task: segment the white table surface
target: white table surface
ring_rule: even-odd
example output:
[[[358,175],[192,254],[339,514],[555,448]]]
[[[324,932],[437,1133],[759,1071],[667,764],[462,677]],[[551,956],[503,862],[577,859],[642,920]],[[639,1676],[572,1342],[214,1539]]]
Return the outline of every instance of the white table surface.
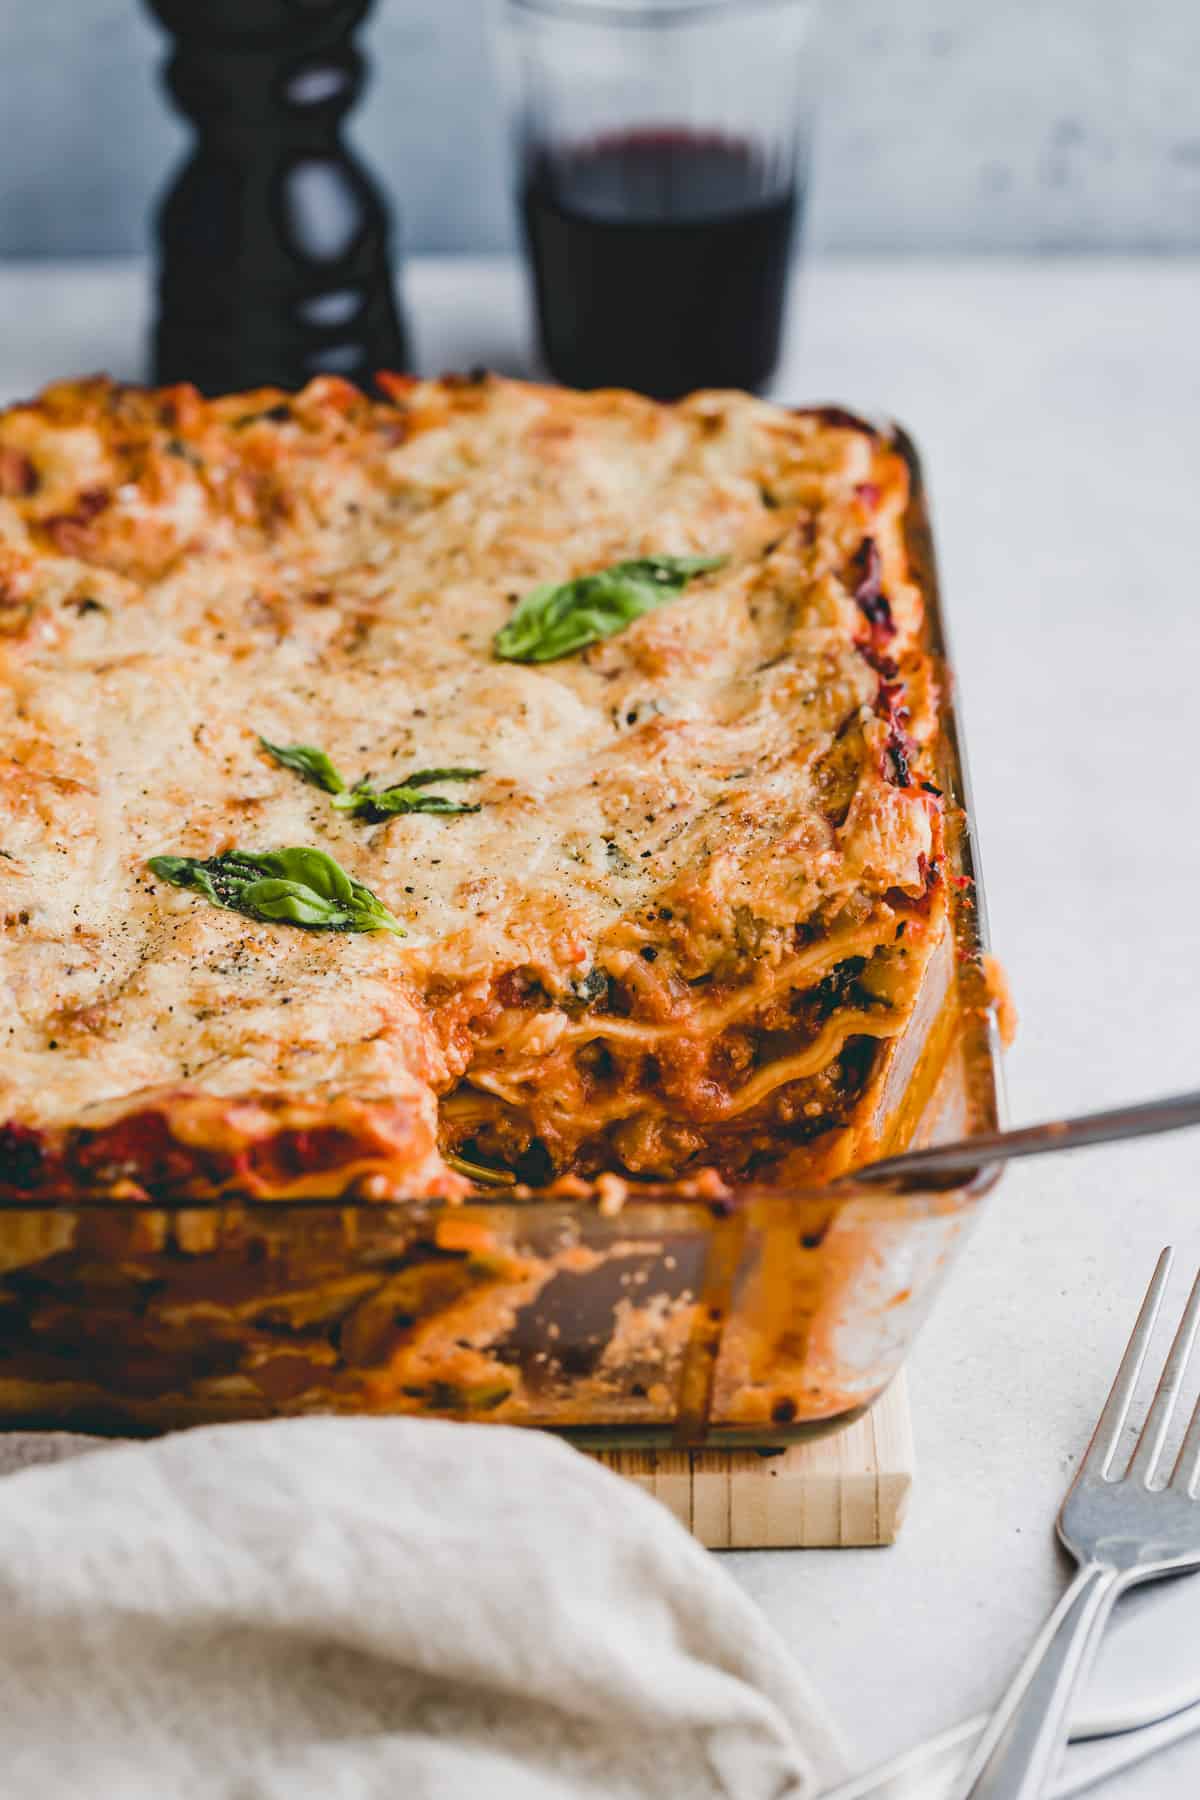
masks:
[[[802,278],[779,397],[836,401],[903,420],[925,452],[965,712],[994,942],[1008,968],[1023,1024],[1008,1066],[1009,1114],[1017,1122],[1200,1084],[1197,995],[1200,875],[1200,682],[1198,262],[891,261],[824,264]],[[727,1553],[725,1565],[761,1604],[828,1697],[863,1765],[990,1705],[1066,1577],[1050,1528],[1057,1501],[1101,1402],[1159,1246],[1173,1240],[1193,1268],[1200,1257],[1200,1133],[1010,1170],[922,1337],[910,1369],[919,1465],[911,1513],[898,1546],[885,1551]],[[0,267],[0,401],[71,371],[142,375],[148,288],[140,266],[95,264]],[[508,262],[425,259],[406,269],[405,287],[423,371],[483,363],[510,373],[529,368],[527,321],[519,272]],[[1200,1737],[1108,1788],[1137,1800],[1200,1790]]]

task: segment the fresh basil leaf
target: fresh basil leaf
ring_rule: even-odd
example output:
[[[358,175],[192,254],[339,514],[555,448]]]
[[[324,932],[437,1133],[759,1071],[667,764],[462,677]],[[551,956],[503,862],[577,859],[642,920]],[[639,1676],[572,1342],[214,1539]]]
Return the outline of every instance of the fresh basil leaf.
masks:
[[[342,808],[354,816],[376,821],[401,814],[416,813],[450,815],[475,814],[481,810],[480,804],[454,802],[442,796],[426,794],[405,785],[378,791],[365,787],[355,789],[347,799],[349,804]]]
[[[623,562],[561,584],[542,584],[526,594],[505,626],[494,636],[493,653],[501,660],[535,663],[557,660],[620,632],[636,619],[677,595],[694,576],[724,566],[725,557],[659,556]]]
[[[174,885],[200,893],[216,905],[265,922],[285,922],[309,928],[354,932],[385,930],[402,937],[404,930],[386,906],[367,888],[355,880],[328,853],[308,846],[261,853],[234,851],[206,859],[156,855],[147,864],[153,873]]]
[[[376,821],[401,813],[458,814],[479,812],[480,805],[455,802],[442,796],[425,794],[417,791],[435,782],[475,780],[485,772],[481,768],[434,768],[415,771],[401,782],[384,789],[376,789],[368,777],[349,788],[327,754],[318,748],[304,745],[276,746],[260,736],[260,745],[280,764],[300,774],[303,779],[333,796],[333,806],[353,816]]]
[[[485,773],[483,769],[458,767],[418,770],[405,777],[402,785],[412,788],[423,787],[435,782],[448,781],[467,781],[480,778]]]
[[[260,736],[259,743],[277,763],[301,775],[306,782],[330,794],[337,794],[345,791],[346,783],[326,753],[318,748],[300,744],[279,747]]]
[[[361,889],[334,858],[324,851],[310,847],[295,847],[278,852],[266,853],[255,859],[262,867],[263,875],[297,882],[309,888],[320,897],[345,907],[354,904],[355,890],[372,898],[366,889]]]
[[[249,884],[241,891],[237,903],[238,910],[258,919],[324,928],[349,928],[351,915],[347,906],[318,894],[304,883],[276,878],[265,878]]]
[[[351,815],[376,821],[403,813],[454,814],[474,813],[482,810],[478,803],[463,803],[420,791],[428,784],[434,782],[475,780],[485,772],[481,769],[465,768],[442,768],[415,771],[402,782],[379,790],[366,778],[333,800],[334,807]]]
[[[185,888],[190,888],[201,893],[216,905],[226,904],[214,883],[208,866],[196,859],[163,855],[149,859],[147,865],[156,875],[174,885]],[[219,859],[212,859],[214,865]]]

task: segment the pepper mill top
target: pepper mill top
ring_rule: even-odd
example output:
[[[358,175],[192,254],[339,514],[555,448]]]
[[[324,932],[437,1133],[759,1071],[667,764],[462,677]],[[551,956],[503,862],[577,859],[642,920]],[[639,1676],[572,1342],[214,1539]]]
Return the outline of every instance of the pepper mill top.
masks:
[[[350,37],[369,9],[370,0],[164,0],[147,0],[177,41],[166,71],[169,91],[196,128],[198,141],[161,206],[158,221],[160,252],[159,312],[153,345],[157,381],[191,380],[208,394],[267,383],[294,389],[319,372],[337,373],[367,386],[377,369],[406,367],[407,347],[394,296],[387,211],[368,174],[341,139],[341,121],[361,90],[365,62]]]

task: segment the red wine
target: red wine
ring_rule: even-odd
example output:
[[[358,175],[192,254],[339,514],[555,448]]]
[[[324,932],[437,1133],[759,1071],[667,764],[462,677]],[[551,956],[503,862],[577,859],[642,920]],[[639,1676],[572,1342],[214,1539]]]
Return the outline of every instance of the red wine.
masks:
[[[782,310],[798,198],[795,185],[771,192],[759,154],[748,143],[714,134],[647,130],[606,137],[567,149],[535,150],[530,159],[522,202],[544,354],[555,377],[575,387],[628,386],[665,399],[705,386],[762,387],[778,360]]]

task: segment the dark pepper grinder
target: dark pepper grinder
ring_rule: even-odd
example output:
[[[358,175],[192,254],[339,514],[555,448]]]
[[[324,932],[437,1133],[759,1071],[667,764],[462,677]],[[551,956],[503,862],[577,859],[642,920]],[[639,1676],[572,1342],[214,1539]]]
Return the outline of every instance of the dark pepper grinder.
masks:
[[[161,254],[153,371],[158,382],[191,381],[209,395],[268,383],[293,390],[318,373],[336,373],[368,388],[377,369],[406,369],[408,352],[390,268],[388,211],[365,170],[341,140],[342,119],[361,89],[365,62],[350,40],[372,0],[147,0],[177,41],[165,75],[170,92],[197,128],[198,144],[162,203],[157,222]]]

